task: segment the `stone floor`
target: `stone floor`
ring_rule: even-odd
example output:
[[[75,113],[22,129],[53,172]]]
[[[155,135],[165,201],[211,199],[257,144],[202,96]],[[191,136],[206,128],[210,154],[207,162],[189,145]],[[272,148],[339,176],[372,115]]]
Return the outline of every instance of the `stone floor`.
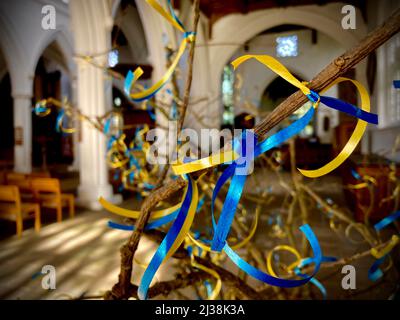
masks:
[[[47,223],[37,235],[29,226],[21,238],[8,234],[6,238],[0,241],[0,299],[62,299],[77,298],[83,295],[89,296],[101,294],[115,283],[118,275],[120,258],[119,249],[130,233],[107,228],[107,222],[112,216],[106,212],[79,211],[74,219],[66,219],[61,223],[55,223],[52,215],[46,214]],[[377,284],[368,280],[367,272],[374,259],[367,257],[354,263],[357,273],[357,290],[342,290],[341,285],[341,268],[320,272],[317,277],[326,287],[329,299],[388,299],[399,288],[398,277],[399,264],[398,259],[394,259],[394,266]],[[324,255],[348,257],[358,252],[364,251],[369,248],[364,244],[352,244],[341,232],[335,233],[329,228],[327,220],[321,214],[310,208],[310,224],[319,239]],[[318,184],[313,183],[313,189],[323,197],[328,196],[343,204],[343,198],[339,178],[330,175]],[[269,236],[268,216],[264,214],[261,218],[254,240],[258,247],[267,249],[282,241]],[[56,267],[56,290],[43,290],[41,283],[42,276],[35,276],[45,264]],[[145,264],[149,262],[157,245],[147,239],[142,239],[137,256],[138,261]],[[257,183],[260,188],[272,187],[272,193],[278,197],[284,195],[284,191],[278,184],[275,178],[266,174]],[[161,267],[155,282],[174,278],[173,259]],[[135,263],[133,279],[139,279],[144,269]],[[245,189],[250,191],[255,189],[255,181],[250,179]],[[310,285],[315,299],[321,298],[319,292]],[[229,270],[235,271],[233,265],[227,261],[226,266]],[[258,286],[258,282],[250,280],[251,285]],[[268,211],[280,208],[271,206]],[[300,240],[300,232],[294,234]],[[242,250],[239,254],[246,254]],[[129,206],[130,201],[124,206]]]
[[[37,234],[31,229],[25,231],[20,239],[14,236],[0,242],[0,299],[61,299],[76,298],[82,295],[98,295],[111,288],[117,279],[120,260],[119,249],[129,236],[128,232],[111,229],[106,225],[110,217],[106,212],[95,212],[85,211],[79,213],[75,219],[67,219],[60,223],[52,223],[47,225]],[[41,283],[42,276],[34,277],[45,265],[53,265],[56,270],[56,290],[43,290]],[[141,242],[136,260],[147,264],[151,258],[151,254],[156,248],[156,244],[144,238]],[[167,263],[157,275],[158,280],[168,280],[172,278],[164,270],[171,267]],[[139,279],[143,271],[139,266],[135,265],[133,279]]]

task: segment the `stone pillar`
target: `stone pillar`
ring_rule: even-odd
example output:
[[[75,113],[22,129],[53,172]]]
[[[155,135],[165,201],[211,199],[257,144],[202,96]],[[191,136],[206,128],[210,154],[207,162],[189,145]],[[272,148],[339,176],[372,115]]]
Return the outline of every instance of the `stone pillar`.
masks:
[[[112,187],[108,181],[108,168],[106,162],[106,137],[100,132],[93,128],[86,122],[81,123],[79,154],[80,184],[78,190],[78,203],[93,210],[102,209],[97,199],[101,196],[114,202],[122,198],[113,196]],[[99,53],[106,52],[110,49],[110,36],[113,23],[110,14],[110,9],[106,0],[89,0],[85,1],[71,0],[70,6],[71,21],[76,51],[77,55],[89,55],[98,56],[95,63],[104,64],[107,60],[107,55],[99,55]],[[90,117],[102,116],[112,107],[108,104],[109,98],[106,97],[105,89],[105,76],[104,71],[78,58],[77,79],[77,107],[86,115]]]
[[[73,162],[69,168],[67,169],[70,171],[79,171],[80,156],[79,149],[79,139],[80,134],[78,130],[77,132],[73,133],[72,137],[73,141],[73,150],[74,158]],[[77,94],[77,82],[76,77],[74,74],[71,80],[71,97],[70,97],[73,107],[77,107],[78,104],[77,99],[78,99]]]
[[[14,171],[24,173],[31,173],[32,167],[32,109],[31,94],[27,94],[13,93],[13,103],[14,125],[15,138],[14,155]]]
[[[88,123],[84,122],[81,125],[81,139],[79,148],[80,162],[79,160],[80,174],[80,185],[78,189],[79,199],[80,203],[92,209],[99,209],[98,198],[101,196],[108,198],[112,198],[112,188],[108,181],[108,170],[106,162],[106,138],[102,133],[93,128]],[[87,115],[92,117],[103,115],[106,111],[104,91],[103,71],[82,62],[78,66],[78,107]]]

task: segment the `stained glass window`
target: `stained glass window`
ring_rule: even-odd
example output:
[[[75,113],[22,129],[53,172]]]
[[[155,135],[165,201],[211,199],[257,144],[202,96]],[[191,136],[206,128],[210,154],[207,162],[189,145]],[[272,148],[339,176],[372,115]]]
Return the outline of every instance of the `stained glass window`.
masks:
[[[290,35],[292,36],[277,37],[276,40],[277,45],[276,48],[276,53],[277,57],[296,57],[298,54],[298,39],[297,35]]]
[[[108,57],[108,61],[109,67],[113,68],[114,67],[119,63],[119,54],[118,50],[112,50],[111,52],[110,50]]]
[[[223,114],[222,125],[233,125],[234,121],[234,85],[235,79],[233,70],[231,66],[225,66],[224,68],[222,80],[222,98],[224,109]]]

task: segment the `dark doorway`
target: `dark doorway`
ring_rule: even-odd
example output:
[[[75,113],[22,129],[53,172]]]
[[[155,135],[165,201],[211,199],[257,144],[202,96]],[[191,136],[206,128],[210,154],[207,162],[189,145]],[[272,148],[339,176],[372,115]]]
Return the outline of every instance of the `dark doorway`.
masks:
[[[52,107],[52,112],[48,115],[44,117],[39,117],[32,113],[32,165],[36,168],[40,168],[45,171],[50,167],[58,165],[70,165],[73,161],[73,143],[71,135],[60,133],[56,131],[56,123],[58,111],[55,107]],[[34,84],[34,92],[33,105],[39,100],[51,97],[61,101],[61,71],[48,72],[46,71],[43,59],[42,57],[38,63],[35,73]]]
[[[11,82],[10,77],[8,72],[0,81],[0,106],[1,110],[0,125],[0,166],[5,168],[9,168],[13,167],[14,153],[14,148],[13,109],[13,100],[11,94]]]

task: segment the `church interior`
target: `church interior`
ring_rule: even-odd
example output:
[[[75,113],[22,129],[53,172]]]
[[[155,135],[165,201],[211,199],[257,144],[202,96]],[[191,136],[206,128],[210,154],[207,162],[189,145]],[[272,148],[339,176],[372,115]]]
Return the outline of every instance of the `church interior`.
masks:
[[[400,298],[400,1],[393,0],[67,0],[0,0],[0,300],[54,299],[73,300],[110,299],[251,300],[392,300]]]

